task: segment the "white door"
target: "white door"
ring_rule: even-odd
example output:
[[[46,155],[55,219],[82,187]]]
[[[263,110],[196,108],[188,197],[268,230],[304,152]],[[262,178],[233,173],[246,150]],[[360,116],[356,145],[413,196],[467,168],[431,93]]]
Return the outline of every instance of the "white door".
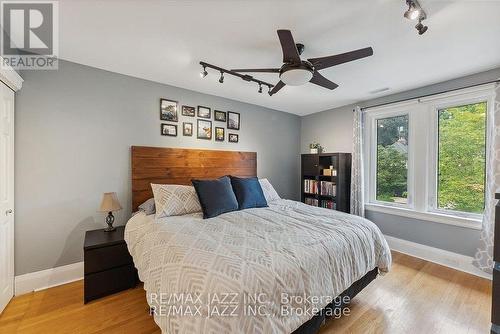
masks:
[[[0,313],[2,312],[12,297],[14,292],[14,191],[14,92],[0,81]]]

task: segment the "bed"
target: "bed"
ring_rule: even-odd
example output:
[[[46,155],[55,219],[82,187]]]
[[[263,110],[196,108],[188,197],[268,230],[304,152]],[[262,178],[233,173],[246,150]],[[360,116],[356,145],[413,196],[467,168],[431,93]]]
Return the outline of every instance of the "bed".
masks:
[[[338,296],[353,297],[380,273],[390,270],[391,257],[389,248],[380,230],[371,222],[365,219],[333,210],[314,207],[290,200],[279,199],[268,203],[270,207],[249,209],[227,213],[204,221],[201,213],[156,219],[155,215],[147,215],[142,212],[135,214],[126,225],[125,239],[144,287],[155,321],[164,333],[315,333],[328,311],[341,307],[346,300]],[[151,196],[146,185],[153,183],[189,184],[191,178],[212,178],[229,174],[240,176],[256,176],[256,152],[240,152],[132,147],[132,184],[134,208]]]

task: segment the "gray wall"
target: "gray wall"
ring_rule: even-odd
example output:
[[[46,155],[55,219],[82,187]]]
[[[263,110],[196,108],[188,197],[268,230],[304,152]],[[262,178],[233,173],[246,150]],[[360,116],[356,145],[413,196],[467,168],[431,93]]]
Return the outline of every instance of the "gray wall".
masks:
[[[306,154],[309,150],[308,145],[313,141],[318,141],[329,152],[352,152],[353,108],[357,105],[364,107],[437,93],[447,90],[461,88],[475,84],[500,79],[500,67],[492,70],[408,91],[337,108],[302,117],[301,130],[301,152]],[[477,248],[480,231],[462,227],[435,223],[397,216],[367,211],[367,218],[375,222],[380,228],[384,234],[470,256],[472,256]]]
[[[258,155],[258,173],[260,177],[268,177],[282,197],[297,199],[299,194],[299,171],[300,117],[293,115],[231,100],[117,74],[60,60],[58,71],[25,71],[21,74],[25,80],[22,90],[16,94],[15,135],[15,197],[16,204],[15,241],[15,270],[18,275],[81,261],[84,231],[104,227],[104,215],[96,212],[102,192],[116,191],[124,209],[116,215],[118,224],[124,224],[131,213],[130,164],[130,145],[136,145],[256,151]],[[178,125],[179,137],[160,136],[159,101],[161,97],[177,100],[182,104],[194,106],[203,105],[225,111],[229,110],[241,113],[240,143],[221,143],[182,136],[182,120],[195,123],[196,119],[182,116]]]

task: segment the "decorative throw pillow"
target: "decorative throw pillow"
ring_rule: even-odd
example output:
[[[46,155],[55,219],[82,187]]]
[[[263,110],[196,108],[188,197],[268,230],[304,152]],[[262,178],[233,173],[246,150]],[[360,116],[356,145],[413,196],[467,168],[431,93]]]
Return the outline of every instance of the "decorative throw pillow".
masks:
[[[158,184],[151,184],[154,196],[157,218],[160,218],[170,216],[177,216],[202,211],[199,201],[194,188],[192,186],[182,185]]]
[[[192,180],[192,183],[195,189],[203,211],[203,218],[205,219],[214,217],[227,212],[238,210],[238,203],[231,184],[230,177],[225,176],[215,180]]]
[[[147,215],[155,214],[156,210],[155,209],[155,202],[154,198],[151,198],[149,199],[143,203],[138,207],[139,211],[143,211]]]
[[[281,199],[280,197],[267,178],[263,178],[265,179],[259,179],[259,182],[266,200],[268,203],[277,200]]]
[[[253,208],[267,207],[268,205],[262,189],[260,183],[256,177],[242,178],[231,176],[231,183],[238,202],[239,208],[240,210],[244,209]]]

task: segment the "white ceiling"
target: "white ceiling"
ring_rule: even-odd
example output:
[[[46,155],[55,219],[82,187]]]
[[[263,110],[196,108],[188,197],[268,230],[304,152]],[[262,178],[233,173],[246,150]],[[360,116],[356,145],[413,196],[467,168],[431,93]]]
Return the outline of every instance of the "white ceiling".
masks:
[[[500,1],[464,1],[422,0],[421,4],[430,16],[425,22],[430,28],[425,35],[419,36],[414,28],[415,22],[404,19],[402,15],[405,9],[404,0],[276,0],[122,1],[60,0],[60,57],[67,60],[137,77],[255,104],[300,115],[304,115],[363,100],[373,98],[478,72],[500,66]],[[265,67],[280,67],[282,55],[276,29],[291,29],[297,43],[305,44],[304,59],[340,53],[372,45],[374,56],[328,69],[320,73],[341,86],[335,90],[330,91],[312,84],[296,87],[285,87],[277,95],[257,94],[257,85],[227,76],[224,84],[218,84],[218,73],[212,72],[204,80],[199,77],[201,60],[226,68]],[[273,83],[278,81],[278,74],[254,74],[259,78]],[[386,87],[391,89],[382,93],[369,93]]]

